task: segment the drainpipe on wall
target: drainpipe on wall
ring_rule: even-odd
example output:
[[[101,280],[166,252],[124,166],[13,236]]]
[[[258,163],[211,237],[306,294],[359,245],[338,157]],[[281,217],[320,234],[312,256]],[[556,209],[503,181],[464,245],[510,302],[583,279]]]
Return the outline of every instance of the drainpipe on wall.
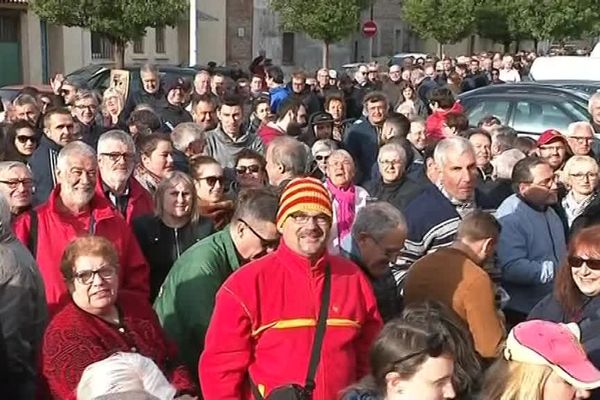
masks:
[[[41,48],[41,53],[42,75],[42,83],[48,83],[50,78],[49,73],[49,60],[48,37],[47,24],[44,20],[40,20],[40,26]]]

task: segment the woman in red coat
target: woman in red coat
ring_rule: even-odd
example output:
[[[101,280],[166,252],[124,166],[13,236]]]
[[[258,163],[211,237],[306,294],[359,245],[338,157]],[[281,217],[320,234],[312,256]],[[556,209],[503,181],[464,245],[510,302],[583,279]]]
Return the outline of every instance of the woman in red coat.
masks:
[[[43,361],[43,375],[49,387],[53,398],[71,400],[76,398],[76,389],[83,372],[88,365],[104,359],[117,352],[136,352],[153,360],[180,395],[188,394],[195,395],[197,391],[188,372],[176,359],[176,348],[168,342],[147,299],[135,294],[118,293],[118,257],[114,246],[104,237],[83,237],[75,240],[66,248],[61,263],[61,272],[67,284],[72,300],[51,321],[44,336],[42,353]]]

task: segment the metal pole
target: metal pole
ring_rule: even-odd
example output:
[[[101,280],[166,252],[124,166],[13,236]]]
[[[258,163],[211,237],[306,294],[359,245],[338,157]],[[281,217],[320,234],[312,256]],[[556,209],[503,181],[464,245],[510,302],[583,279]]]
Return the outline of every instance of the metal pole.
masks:
[[[197,44],[197,5],[196,0],[189,0],[190,4],[189,17],[190,22],[189,27],[189,65],[193,66],[197,64],[197,57],[198,53]]]
[[[369,40],[369,61],[370,63],[373,59],[374,36],[371,36]],[[370,21],[373,21],[374,17],[374,6],[372,1],[370,8]]]

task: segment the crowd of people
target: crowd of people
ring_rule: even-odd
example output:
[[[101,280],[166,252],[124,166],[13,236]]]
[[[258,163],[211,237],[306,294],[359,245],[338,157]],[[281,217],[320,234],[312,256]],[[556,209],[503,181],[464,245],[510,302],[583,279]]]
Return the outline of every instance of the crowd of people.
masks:
[[[288,77],[261,54],[252,64],[249,77],[236,79],[201,69],[191,83],[180,77],[164,78],[154,64],[140,68],[140,90],[124,96],[115,86],[100,94],[59,75],[52,82],[53,96],[26,87],[5,110],[0,168],[0,393],[10,399],[151,399],[478,400],[568,400],[600,396],[600,244],[599,158],[593,151],[594,133],[600,125],[600,93],[588,101],[592,120],[572,123],[564,133],[551,128],[536,139],[522,137],[493,115],[469,122],[455,94],[489,84],[518,81],[535,55],[496,55],[407,61],[384,72],[375,64],[361,65],[353,77],[322,68],[314,73],[296,70]]]

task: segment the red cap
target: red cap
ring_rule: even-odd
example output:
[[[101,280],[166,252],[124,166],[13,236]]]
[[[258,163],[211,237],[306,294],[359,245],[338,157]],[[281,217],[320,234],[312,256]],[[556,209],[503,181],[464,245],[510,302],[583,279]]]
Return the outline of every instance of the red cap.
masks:
[[[538,137],[537,144],[538,147],[549,143],[558,140],[562,140],[565,145],[569,145],[565,137],[558,131],[554,129],[550,129],[545,131]]]

